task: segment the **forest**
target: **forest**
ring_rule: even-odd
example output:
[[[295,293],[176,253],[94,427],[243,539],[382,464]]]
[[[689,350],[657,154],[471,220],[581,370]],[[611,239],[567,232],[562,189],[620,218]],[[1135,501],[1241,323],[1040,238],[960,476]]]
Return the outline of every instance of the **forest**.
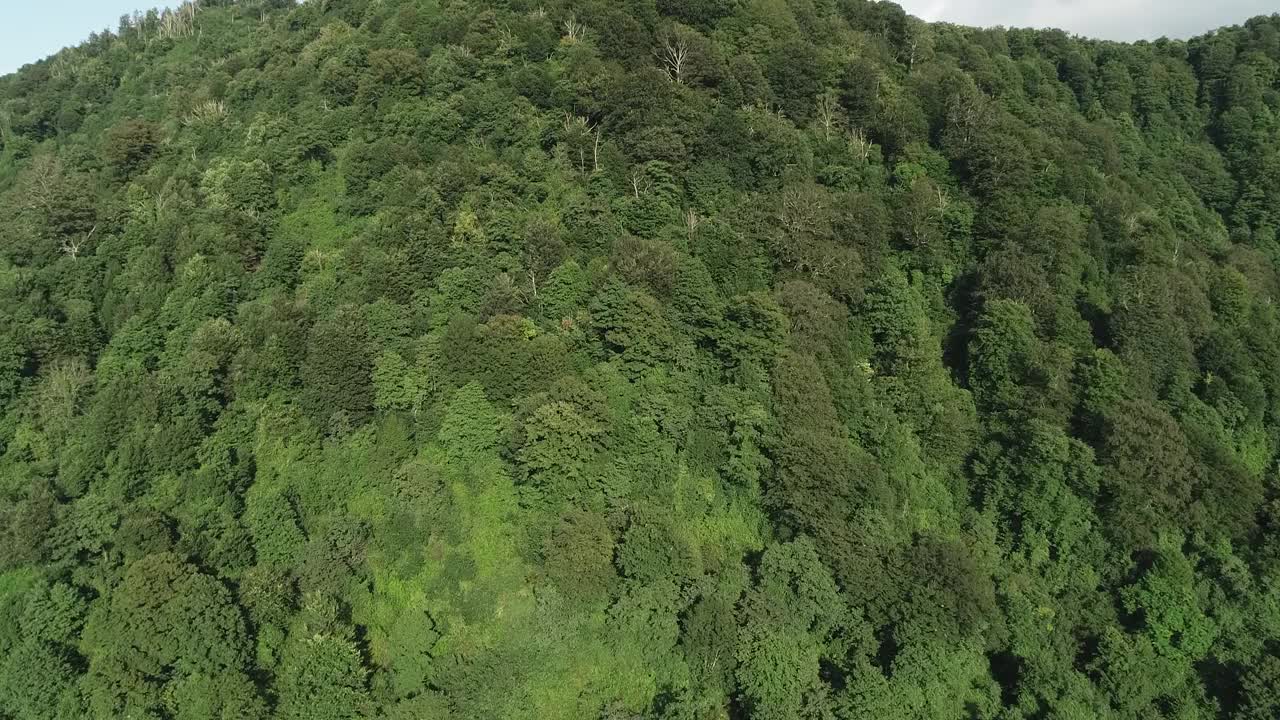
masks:
[[[1040,30],[925,24],[889,1],[827,0],[195,0],[137,15],[0,80],[0,720],[1095,720],[1276,720],[1280,704],[1280,14],[1186,39],[1117,43]]]

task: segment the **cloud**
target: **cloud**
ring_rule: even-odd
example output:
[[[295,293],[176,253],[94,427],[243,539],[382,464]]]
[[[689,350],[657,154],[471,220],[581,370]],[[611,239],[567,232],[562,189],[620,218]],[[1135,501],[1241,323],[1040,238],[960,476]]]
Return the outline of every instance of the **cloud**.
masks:
[[[1012,27],[1057,27],[1079,35],[1117,40],[1154,39],[1163,36],[1185,38],[1201,34],[1225,25],[1239,24],[1252,16],[1276,12],[1276,0],[1218,0],[1212,3],[1201,0],[897,0],[908,12],[927,20],[942,20],[963,24],[984,26],[1001,25]]]

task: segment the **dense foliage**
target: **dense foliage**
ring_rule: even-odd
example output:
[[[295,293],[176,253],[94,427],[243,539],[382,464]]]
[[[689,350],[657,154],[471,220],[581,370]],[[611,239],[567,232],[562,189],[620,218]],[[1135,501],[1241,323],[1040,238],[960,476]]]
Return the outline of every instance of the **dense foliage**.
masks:
[[[841,0],[210,0],[139,17],[0,81],[0,718],[202,719],[745,718],[1278,718],[1280,705],[1280,15],[1190,40],[1116,45],[1045,32],[921,24],[890,3]]]

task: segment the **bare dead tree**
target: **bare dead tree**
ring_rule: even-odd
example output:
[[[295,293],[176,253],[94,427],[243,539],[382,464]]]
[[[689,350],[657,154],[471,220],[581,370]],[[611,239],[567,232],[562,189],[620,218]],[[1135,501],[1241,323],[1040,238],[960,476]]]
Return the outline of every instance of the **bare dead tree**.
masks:
[[[944,214],[950,204],[950,199],[948,191],[944,188],[939,186],[935,188],[937,201],[938,215]]]
[[[60,358],[52,362],[43,373],[43,380],[36,391],[34,407],[42,423],[47,427],[51,424],[59,424],[71,418],[77,411],[83,396],[83,390],[92,380],[92,375],[85,361],[79,358]]]
[[[61,251],[73,260],[77,259],[79,254],[87,245],[91,240],[96,231],[98,226],[95,224],[91,230],[82,237],[78,238],[70,237],[64,237],[61,242]]]
[[[168,206],[173,196],[171,193],[171,186],[167,183],[166,186],[155,193],[151,196],[151,209],[154,214],[154,218],[158,220],[163,214]]]
[[[687,235],[691,238],[701,224],[702,220],[701,216],[694,209],[688,209],[685,214],[684,218],[685,222]]]
[[[642,193],[647,193],[652,186],[652,180],[645,175],[642,170],[636,169],[631,173],[630,180],[633,190],[634,197],[638,199]]]
[[[562,126],[566,141],[577,149],[579,160],[579,168],[581,172],[586,173],[586,144],[590,142],[592,155],[592,173],[598,173],[600,169],[600,148],[602,140],[602,134],[598,124],[594,125],[590,123],[588,119],[565,110],[562,120]]]
[[[304,257],[304,263],[315,268],[318,272],[323,273],[328,265],[337,255],[337,251],[326,251],[317,248],[309,251]]]
[[[75,75],[81,64],[75,55],[74,50],[67,50],[57,55],[50,64],[49,69],[50,78],[59,79],[63,79],[67,77]]]
[[[838,277],[849,274],[856,266],[856,254],[849,248],[844,248],[818,245],[813,249],[817,250],[807,259],[804,268],[808,270],[815,279],[821,280],[825,278]]]
[[[970,89],[957,91],[950,96],[947,101],[946,134],[949,140],[962,151],[968,151],[974,144],[979,136],[990,127],[994,113],[991,98],[980,91]]]
[[[173,10],[166,9],[161,15],[159,27],[157,31],[158,36],[167,39],[174,39],[195,35],[195,28],[196,14],[199,8],[198,0],[189,0]]]
[[[823,132],[824,140],[829,140],[833,131],[838,128],[841,123],[841,109],[837,100],[833,93],[827,92],[818,97],[817,106],[817,122]]]
[[[24,206],[28,209],[49,212],[54,206],[58,185],[64,181],[65,173],[62,162],[52,155],[41,155],[33,160],[26,177],[27,182],[24,195]]]
[[[583,40],[586,35],[586,27],[576,19],[576,15],[570,15],[563,24],[565,36],[570,42],[577,42]]]
[[[539,277],[545,277],[551,273],[553,268],[561,262],[566,252],[566,247],[560,236],[558,225],[544,218],[534,218],[526,224],[522,233],[525,240],[521,254],[521,259],[531,290],[531,296],[536,302],[539,297]]]
[[[780,227],[789,234],[798,234],[810,232],[819,225],[827,208],[825,197],[818,189],[805,187],[807,188],[789,188],[783,192],[781,208],[777,216]]]
[[[680,85],[684,83],[685,72],[690,54],[690,47],[687,36],[683,33],[673,30],[664,34],[662,47],[657,50],[656,54],[669,78]]]
[[[208,100],[195,104],[182,121],[184,126],[190,126],[208,123],[215,124],[221,121],[227,114],[225,103],[220,100]]]
[[[916,21],[910,24],[905,46],[903,49],[909,73],[913,71],[916,63],[929,59],[933,52],[933,37],[931,27],[926,23]]]
[[[506,55],[520,45],[519,40],[517,35],[513,32],[508,24],[503,24],[497,30],[499,41],[497,51],[499,55]]]
[[[562,113],[561,124],[562,128],[566,135],[572,135],[578,127],[585,124],[585,120],[566,110]]]
[[[849,147],[854,155],[864,162],[868,161],[870,156],[872,145],[865,132],[862,128],[854,128],[849,131],[848,137]]]
[[[594,134],[593,153],[593,173],[597,173],[601,172],[600,161],[601,131],[598,124],[596,125]]]
[[[536,301],[539,299],[538,295],[537,272],[531,269],[526,271],[526,275],[530,281],[532,298]]]
[[[945,212],[951,201],[947,191],[926,178],[920,178],[913,183],[902,207],[900,217],[905,237],[912,247],[925,247],[942,237]]]

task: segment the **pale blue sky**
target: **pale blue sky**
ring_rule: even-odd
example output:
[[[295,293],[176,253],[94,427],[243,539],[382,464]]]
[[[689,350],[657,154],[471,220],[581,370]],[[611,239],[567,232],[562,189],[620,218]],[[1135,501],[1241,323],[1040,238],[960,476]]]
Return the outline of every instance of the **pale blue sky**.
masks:
[[[981,26],[1002,25],[1009,27],[1055,27],[1084,36],[1115,40],[1155,39],[1160,37],[1185,38],[1202,34],[1225,25],[1237,25],[1256,15],[1276,13],[1280,6],[1276,0],[896,0],[910,13],[927,20],[943,20],[960,24]]]
[[[0,5],[4,5],[4,16],[0,23],[0,74],[12,73],[23,65],[46,57],[69,45],[75,45],[87,39],[90,33],[107,29],[116,30],[121,14],[131,14],[134,10],[174,4],[161,0],[0,0]]]

